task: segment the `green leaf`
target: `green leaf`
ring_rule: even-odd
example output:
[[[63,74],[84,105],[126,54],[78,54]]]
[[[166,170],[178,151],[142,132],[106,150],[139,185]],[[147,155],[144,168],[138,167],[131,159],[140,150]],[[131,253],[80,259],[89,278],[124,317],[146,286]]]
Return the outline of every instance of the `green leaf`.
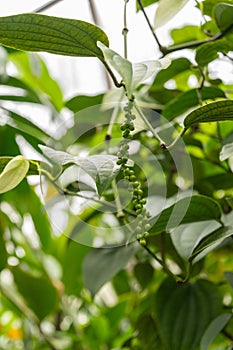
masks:
[[[180,200],[176,203],[169,207],[165,209],[158,215],[152,219],[154,225],[150,232],[152,235],[160,233],[167,230],[177,227],[177,225],[186,224],[194,222],[213,220],[220,222],[221,214],[221,209],[218,203],[211,198],[199,195],[195,195],[191,197],[186,197]]]
[[[186,116],[184,123],[185,128],[187,129],[191,126],[198,123],[209,122],[222,121],[229,120],[233,120],[233,100],[222,100],[220,101],[212,102],[206,105],[200,107],[196,109]]]
[[[183,58],[174,59],[168,67],[159,72],[156,76],[152,86],[152,89],[156,87],[164,87],[164,85],[168,80],[173,78],[182,73],[185,71],[189,70],[191,66],[191,62],[186,58],[181,57]]]
[[[175,98],[168,103],[165,107],[162,112],[163,116],[169,120],[170,120],[180,115],[189,109],[200,104],[198,103],[200,103],[197,89],[191,89],[187,91],[186,91]],[[210,86],[211,87],[203,87],[200,92],[199,91],[202,100],[205,101],[203,100],[213,99],[217,97],[221,97],[224,98],[225,96],[224,92],[220,89],[219,88]]]
[[[3,110],[7,113],[6,124],[31,136],[43,143],[47,143],[52,138],[48,134],[37,126],[35,124],[19,114],[9,110],[10,109],[3,108]]]
[[[63,96],[62,90],[58,84],[50,75],[45,63],[40,56],[36,54],[32,54],[21,52],[16,53],[11,55],[11,60],[14,64],[18,70],[18,73],[23,82],[28,86],[34,91],[36,95],[40,97],[42,103],[46,105],[46,99],[59,111],[64,107]]]
[[[108,187],[116,176],[119,170],[119,167],[116,163],[117,157],[110,155],[98,155],[88,156],[84,158],[76,156],[73,156],[65,152],[59,151],[54,150],[45,146],[39,146],[47,158],[58,165],[62,165],[73,164],[78,166],[94,179],[100,196]],[[79,173],[77,170],[77,181],[79,178]]]
[[[29,168],[27,174],[27,176],[32,175],[39,175],[37,165],[32,161],[28,160],[29,162]],[[0,157],[0,172],[1,174],[3,170],[6,166],[13,158],[14,157]]]
[[[230,285],[233,290],[233,272],[227,271],[224,272],[225,277]]]
[[[43,276],[34,276],[28,272],[23,271],[20,267],[15,267],[10,271],[12,271],[14,278],[16,284],[19,291],[24,298],[26,303],[33,311],[39,319],[40,321],[42,320],[53,311],[54,311],[57,305],[58,299],[57,291],[47,277]]]
[[[220,243],[225,239],[233,235],[233,227],[231,226],[227,226],[225,227],[221,227],[217,229],[202,239],[195,249],[194,249],[190,258],[189,257],[189,261],[193,261],[197,256],[198,255],[202,253],[202,257],[204,251],[212,246],[216,247],[215,246],[215,245]]]
[[[231,318],[233,314],[227,313],[225,314],[220,315],[211,322],[207,328],[201,340],[200,346],[200,350],[208,350],[209,348],[209,346],[220,331],[224,328]]]
[[[97,57],[101,60],[103,60],[103,55],[96,45],[96,41],[102,41],[107,47],[108,43],[108,39],[105,33],[99,28],[89,23],[83,21],[35,14],[21,14],[19,15],[9,16],[0,18],[0,43],[5,46],[14,48],[18,50],[27,51],[47,52],[57,54],[69,56],[92,57]]]
[[[171,31],[171,36],[175,45],[193,41],[206,39],[207,37],[200,28],[199,26],[189,25],[187,25],[181,28],[176,28]]]
[[[0,193],[3,193],[9,191],[17,186],[25,177],[26,176],[29,169],[29,161],[22,156],[20,155],[13,158],[8,162],[3,171],[0,175]]]
[[[223,161],[233,156],[233,143],[229,143],[225,145],[224,145],[220,153],[220,161]]]
[[[233,0],[205,0],[200,3],[199,6],[203,14],[208,15],[210,17],[214,15],[214,11],[213,10],[217,3],[222,3],[222,2],[226,3],[233,4]]]
[[[155,300],[156,306],[155,311],[160,334],[164,344],[164,349],[171,350],[194,350],[198,348],[202,337],[208,325],[219,313],[221,309],[221,298],[218,292],[218,288],[212,283],[206,280],[199,280],[193,284],[189,283],[181,285],[170,279],[166,279],[162,284],[157,292]]]
[[[218,58],[218,53],[226,54],[233,49],[233,45],[231,41],[232,40],[228,40],[225,38],[206,43],[202,45],[196,49],[196,54],[195,58],[197,62],[200,66],[205,66],[209,63]]]
[[[116,71],[120,76],[124,82],[127,92],[130,98],[132,92],[131,90],[132,86],[133,72],[133,67],[131,62],[126,59],[122,57],[114,51],[110,49],[100,42],[96,43],[101,50],[102,50],[105,60],[110,66],[116,70]]]
[[[89,108],[89,107],[101,104],[103,98],[103,94],[99,94],[99,95],[90,96],[84,95],[79,95],[72,98],[65,103],[66,107],[73,111],[75,113],[76,113],[83,109]]]
[[[154,272],[154,270],[150,263],[146,262],[143,263],[141,262],[134,266],[134,274],[137,280],[141,286],[142,288],[146,288],[147,286],[150,282],[153,276]]]
[[[114,277],[126,264],[136,252],[139,246],[131,244],[131,245],[112,248],[98,248],[94,249],[89,253],[85,257],[83,265],[83,274],[84,282],[86,286],[94,296],[103,285]]]
[[[6,219],[5,218],[5,213],[4,215],[1,211],[0,213],[0,273],[7,265],[7,261],[8,255],[6,249],[5,241],[3,236],[8,223]]]
[[[214,8],[214,16],[217,24],[220,30],[223,31],[231,26],[233,30],[233,5],[222,2],[222,3],[217,4]]]
[[[159,1],[160,0],[141,0],[141,2],[144,8],[151,5],[152,4],[153,4]],[[140,7],[137,0],[136,3],[136,8],[138,12],[140,9]]]
[[[189,0],[175,0],[177,1],[171,0],[160,0],[159,3],[156,13],[154,21],[154,25],[156,29],[161,26],[165,24],[177,14],[186,4]]]

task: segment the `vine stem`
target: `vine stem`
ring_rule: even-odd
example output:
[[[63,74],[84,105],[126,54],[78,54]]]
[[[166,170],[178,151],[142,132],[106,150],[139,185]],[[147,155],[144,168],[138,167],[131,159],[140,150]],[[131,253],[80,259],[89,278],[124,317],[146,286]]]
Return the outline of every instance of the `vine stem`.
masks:
[[[153,127],[148,120],[144,114],[141,110],[137,105],[138,104],[134,103],[134,107],[140,117],[144,122],[147,126],[150,131],[151,131],[155,138],[159,141],[160,145],[160,146],[164,146],[164,148],[167,148],[164,142],[156,132]]]
[[[124,0],[124,26],[122,32],[122,33],[124,37],[124,58],[126,58],[127,60],[128,55],[127,38],[128,31],[127,22],[127,5],[129,1],[130,0]]]
[[[156,34],[155,33],[153,28],[150,22],[143,5],[142,4],[141,0],[137,0],[137,2],[145,18],[147,23],[154,38],[156,42],[159,47],[160,51],[163,53],[165,52],[166,48],[162,46]]]
[[[54,6],[60,2],[64,0],[52,0],[48,2],[40,7],[39,7],[32,12],[34,13],[40,13]]]

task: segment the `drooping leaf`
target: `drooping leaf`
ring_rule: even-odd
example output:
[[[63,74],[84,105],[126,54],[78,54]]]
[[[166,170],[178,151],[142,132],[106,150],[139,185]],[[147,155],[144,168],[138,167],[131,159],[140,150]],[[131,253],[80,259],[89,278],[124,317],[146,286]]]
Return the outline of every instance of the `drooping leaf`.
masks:
[[[100,42],[96,43],[101,50],[102,50],[105,60],[110,66],[116,70],[116,71],[120,76],[124,82],[128,95],[131,96],[132,83],[133,75],[133,68],[132,63],[128,60],[122,57],[114,51],[108,48],[107,46]]]
[[[174,99],[169,102],[165,107],[162,112],[164,117],[170,120],[180,115],[189,109],[195,106],[198,106],[200,102],[197,89],[191,89],[187,91],[183,93],[182,93]],[[224,92],[220,89],[216,87],[203,87],[200,92],[199,91],[202,100],[205,101],[203,100],[213,99],[217,97],[221,97],[224,98],[225,96]]]
[[[24,298],[26,303],[33,311],[40,320],[42,320],[53,311],[54,311],[57,305],[58,299],[57,291],[48,278],[44,276],[40,276],[36,277],[29,273],[24,271],[19,267],[14,267],[12,270],[15,282],[19,291]]]
[[[233,30],[233,4],[229,4],[222,2],[223,3],[216,4],[216,6],[214,8],[214,14],[216,22],[220,30],[223,31],[231,26]]]
[[[221,298],[215,285],[207,280],[199,280],[193,284],[189,283],[184,285],[180,285],[170,279],[166,279],[162,284],[156,294],[155,301],[156,308],[155,309],[157,322],[164,347],[169,350],[193,350],[198,348],[202,337],[209,323],[218,316],[221,309]]]
[[[184,124],[185,128],[188,128],[193,125],[197,123],[210,122],[218,121],[233,120],[233,100],[222,100],[220,101],[212,102],[206,105],[200,107],[193,111],[185,117]]]
[[[17,186],[25,177],[26,176],[29,169],[29,161],[22,156],[20,155],[11,159],[7,164],[0,175],[0,193],[3,193],[9,191]]]
[[[221,209],[219,205],[216,201],[211,198],[205,196],[197,195],[193,195],[195,196],[183,198],[176,203],[169,207],[165,209],[158,215],[154,217],[151,221],[154,225],[150,232],[152,235],[157,234],[170,229],[177,227],[177,225],[186,224],[194,222],[206,221],[211,220],[215,220],[219,223],[221,216]]]
[[[53,162],[61,166],[69,164],[73,164],[78,166],[94,179],[99,193],[100,195],[105,191],[112,181],[116,176],[119,170],[119,166],[116,163],[117,157],[110,155],[98,155],[88,156],[84,158],[76,156],[73,156],[65,152],[59,151],[54,150],[45,146],[40,146],[44,154]],[[79,173],[77,169],[77,181],[79,177]]]
[[[72,98],[65,103],[66,107],[73,111],[75,113],[76,113],[83,109],[93,106],[101,104],[103,98],[103,94],[99,94],[99,95],[90,96],[84,95],[79,95]]]
[[[203,257],[203,252],[207,249],[216,244],[220,243],[225,239],[233,235],[233,227],[231,226],[227,226],[225,227],[221,227],[217,229],[202,239],[192,253],[191,258],[190,256],[189,261],[193,261],[200,253]]]
[[[196,49],[196,54],[195,58],[197,62],[200,66],[205,66],[209,63],[218,58],[219,54],[219,53],[226,54],[233,49],[233,45],[231,41],[226,39],[227,38],[223,38],[218,40],[206,43],[202,45]]]
[[[225,145],[224,145],[220,153],[220,161],[223,161],[233,156],[233,143],[229,143]]]
[[[208,350],[209,348],[209,346],[220,331],[224,328],[231,318],[233,314],[227,313],[220,315],[211,322],[207,328],[201,340],[200,346],[200,350]]]
[[[83,274],[84,282],[86,286],[94,296],[98,290],[124,267],[131,257],[135,255],[138,246],[131,244],[131,245],[112,248],[98,248],[94,249],[89,253],[85,257],[83,265]]]
[[[96,41],[100,41],[107,45],[108,45],[108,39],[105,33],[99,28],[89,23],[83,21],[35,14],[21,14],[19,15],[9,16],[0,18],[0,43],[5,46],[14,48],[18,50],[27,51],[40,51],[69,56],[92,57],[97,57],[103,60],[103,55],[96,45]]]
[[[165,24],[179,12],[186,4],[189,0],[175,0],[177,1],[169,0],[160,0],[159,3],[159,5],[157,9],[154,21],[154,25],[156,29],[161,26]]]

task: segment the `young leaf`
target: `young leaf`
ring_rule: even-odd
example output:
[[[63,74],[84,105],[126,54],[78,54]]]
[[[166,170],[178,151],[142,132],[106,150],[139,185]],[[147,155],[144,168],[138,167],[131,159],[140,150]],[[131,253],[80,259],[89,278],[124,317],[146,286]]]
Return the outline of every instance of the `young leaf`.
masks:
[[[200,350],[208,350],[209,348],[209,346],[220,331],[224,328],[231,318],[233,314],[227,313],[226,314],[222,314],[220,315],[211,322],[207,328],[201,340],[200,346]]]
[[[222,3],[217,4],[214,8],[214,14],[216,22],[220,30],[223,31],[231,26],[233,26],[233,5],[222,2]]]
[[[219,294],[218,289],[214,284],[206,280],[199,280],[193,284],[189,283],[181,286],[171,279],[166,279],[159,288],[155,300],[156,306],[155,311],[160,334],[163,341],[164,349],[173,350],[196,350],[199,346],[202,336],[210,322],[217,317],[221,309],[221,298]]]
[[[37,166],[36,166],[35,162],[28,160],[29,162],[29,168],[27,173],[27,177],[29,175],[39,175]],[[12,157],[0,157],[0,175],[4,169],[9,162],[14,158]],[[38,163],[40,163],[39,161]]]
[[[189,0],[175,0],[177,1],[171,0],[160,0],[159,3],[159,5],[157,9],[154,21],[154,25],[156,29],[161,26],[165,24],[179,12],[186,4]]]
[[[14,188],[24,179],[28,172],[29,168],[29,161],[24,158],[24,157],[20,155],[15,157],[11,160],[7,164],[3,171],[0,175],[0,193],[3,193],[9,191]]]
[[[202,253],[207,249],[214,245],[214,246],[219,243],[220,243],[225,239],[233,235],[233,227],[231,226],[227,226],[225,227],[221,227],[217,229],[211,233],[207,236],[203,238],[197,246],[192,253],[191,258],[190,256],[189,261],[193,261],[197,256],[198,255]]]
[[[131,244],[131,245],[112,248],[96,248],[86,255],[83,265],[83,274],[84,282],[86,286],[94,296],[103,285],[114,277],[126,264],[132,256],[134,256],[139,246]]]
[[[2,45],[24,51],[40,51],[69,56],[92,57],[97,57],[101,60],[103,60],[103,55],[96,45],[96,41],[102,41],[107,47],[108,43],[108,39],[105,33],[99,28],[89,23],[83,21],[64,18],[54,17],[36,14],[21,14],[7,17],[0,17],[0,42]]]
[[[220,101],[212,102],[206,105],[200,107],[196,109],[186,116],[184,123],[185,128],[187,129],[191,126],[197,123],[207,122],[222,121],[229,120],[233,120],[233,100],[222,100]]]
[[[229,143],[229,144],[224,145],[220,153],[220,161],[223,161],[233,156],[233,143]]]

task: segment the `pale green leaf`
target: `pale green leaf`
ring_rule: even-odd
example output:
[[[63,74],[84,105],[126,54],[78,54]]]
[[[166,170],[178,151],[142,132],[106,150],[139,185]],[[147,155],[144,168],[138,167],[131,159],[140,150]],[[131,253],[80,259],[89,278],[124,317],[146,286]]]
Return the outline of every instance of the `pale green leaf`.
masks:
[[[224,145],[220,153],[220,161],[223,161],[233,156],[233,143],[229,143],[229,144]]]
[[[0,193],[3,193],[9,191],[17,186],[25,177],[26,176],[29,169],[29,161],[22,156],[20,155],[13,158],[13,159],[8,162],[3,171],[0,175]]]
[[[186,4],[189,0],[175,0],[177,1],[171,0],[159,0],[159,5],[157,9],[154,21],[154,25],[156,29],[161,26],[165,24],[177,14]]]

